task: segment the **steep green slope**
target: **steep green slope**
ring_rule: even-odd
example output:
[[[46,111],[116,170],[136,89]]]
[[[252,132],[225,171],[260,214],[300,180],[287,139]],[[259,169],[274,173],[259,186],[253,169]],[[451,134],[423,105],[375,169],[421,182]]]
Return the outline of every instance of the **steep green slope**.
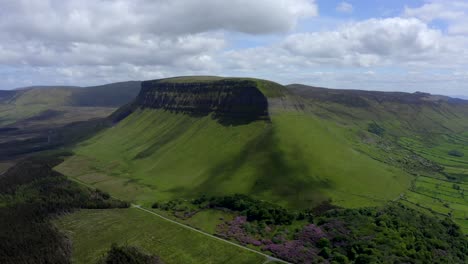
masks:
[[[303,107],[284,87],[270,82],[251,79],[218,79],[199,82],[179,78],[175,83],[174,79],[143,82],[143,89],[126,118],[116,125],[82,144],[75,150],[76,156],[56,168],[61,172],[108,191],[120,197],[148,205],[156,200],[168,200],[180,197],[191,198],[204,194],[217,195],[243,193],[262,199],[269,200],[293,208],[309,208],[325,200],[331,199],[336,204],[352,207],[377,204],[397,198],[410,186],[410,176],[401,169],[384,164],[357,150],[354,146],[354,134],[346,127],[331,121],[320,118],[312,112],[299,110]],[[258,114],[260,109],[250,107],[252,102],[257,107],[262,95],[267,101],[267,119]],[[238,87],[250,87],[250,92],[236,93]],[[224,99],[213,99],[213,93],[224,94]],[[246,113],[253,114],[253,118],[245,118]],[[169,93],[179,88],[179,93]],[[254,93],[257,99],[252,99]]]

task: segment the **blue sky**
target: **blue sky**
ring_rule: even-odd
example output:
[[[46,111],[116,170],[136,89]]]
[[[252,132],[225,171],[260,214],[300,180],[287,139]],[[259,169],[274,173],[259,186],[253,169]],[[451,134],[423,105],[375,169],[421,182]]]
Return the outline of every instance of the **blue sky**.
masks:
[[[421,91],[458,96],[468,96],[468,1],[462,0],[387,1],[283,0],[133,0],[71,0],[67,1],[51,0],[10,0],[0,2],[0,90],[35,85],[93,85],[119,81],[152,79],[183,75],[200,75],[249,76],[270,79],[284,84],[300,83],[333,88],[365,89],[389,91]]]

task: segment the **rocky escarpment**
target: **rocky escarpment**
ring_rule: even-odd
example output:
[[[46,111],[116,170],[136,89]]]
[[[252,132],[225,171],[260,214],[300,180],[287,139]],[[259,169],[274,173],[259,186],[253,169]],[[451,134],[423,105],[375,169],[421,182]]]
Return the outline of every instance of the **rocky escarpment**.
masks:
[[[145,108],[162,109],[179,113],[185,113],[193,115],[207,115],[213,113],[214,117],[222,121],[250,121],[262,119],[268,119],[268,101],[266,97],[257,87],[257,82],[250,80],[227,79],[204,82],[167,82],[163,80],[146,81],[142,83],[142,88],[137,98],[135,103],[138,107]]]

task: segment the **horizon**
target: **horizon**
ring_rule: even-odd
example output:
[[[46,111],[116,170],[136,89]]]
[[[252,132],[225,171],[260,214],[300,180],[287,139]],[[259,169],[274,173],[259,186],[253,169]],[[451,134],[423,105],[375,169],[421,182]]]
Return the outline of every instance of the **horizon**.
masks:
[[[222,3],[216,0],[196,1],[178,0],[169,2],[135,1],[38,1],[22,0],[3,4],[0,10],[0,77],[0,89],[7,90],[40,84],[72,86],[90,86],[132,80],[156,79],[185,75],[212,75],[253,77],[271,80],[282,84],[295,83],[338,89],[414,92],[419,91],[455,97],[468,97],[468,22],[468,3],[461,0],[452,1],[432,0],[389,1],[264,0],[254,1],[238,0]]]
[[[114,82],[97,84],[86,86],[79,86],[59,84],[50,85],[44,84],[40,84],[22,87],[18,87],[10,89],[0,89],[0,91],[9,91],[18,90],[40,88],[38,89],[49,88],[72,88],[70,89],[79,88],[88,88],[98,86],[102,86],[116,83],[135,82],[142,82],[146,81],[164,79],[168,79],[182,77],[208,76],[227,78],[256,78],[254,77],[228,76],[202,75],[187,75],[185,76],[171,76],[163,78],[156,79],[136,80],[130,80]],[[392,93],[397,92],[401,92],[410,94],[419,93],[427,93],[433,95],[445,96],[458,99],[468,100],[468,95],[451,95],[436,93],[431,93],[423,90],[421,91],[413,91],[413,92],[397,90],[389,90],[385,91],[373,89],[364,89],[344,88],[328,87],[318,86],[313,84],[299,83],[295,82],[283,84],[285,83],[278,83],[284,86],[295,85],[303,85],[318,88],[333,90],[351,90],[360,91],[381,92]]]

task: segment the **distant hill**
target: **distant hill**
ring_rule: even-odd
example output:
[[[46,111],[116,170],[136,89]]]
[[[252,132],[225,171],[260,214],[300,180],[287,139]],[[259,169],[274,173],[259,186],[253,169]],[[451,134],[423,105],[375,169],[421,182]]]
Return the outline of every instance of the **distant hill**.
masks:
[[[98,120],[107,117],[119,107],[128,103],[134,99],[140,90],[140,82],[131,81],[92,87],[48,86],[31,87],[8,91],[0,91],[0,160],[18,155],[49,149],[76,141],[84,138],[89,134],[99,130],[105,126],[106,122]]]
[[[468,123],[465,122],[468,117],[468,101],[450,97],[418,92],[414,93],[394,92],[386,92],[355,90],[343,90],[320,88],[297,84],[295,85],[289,85],[288,89],[298,96],[304,99],[310,107],[312,107],[315,114],[325,115],[329,118],[348,123],[363,122],[378,122],[387,128],[394,136],[411,135],[414,133],[422,133],[422,135],[442,133],[447,133],[468,131]]]
[[[129,102],[135,98],[140,89],[140,82],[136,81],[129,81],[104,85],[100,86],[88,87],[58,86],[39,86],[7,91],[0,91],[0,125],[6,125],[20,122],[23,120],[32,118],[36,115],[43,115],[42,112],[51,111],[59,111],[65,113],[76,110],[75,107],[87,107],[116,108]]]
[[[99,86],[85,87],[80,89],[74,90],[72,97],[70,102],[72,106],[86,106],[109,107],[119,107],[131,101],[136,97],[140,90],[141,81],[129,81],[127,82],[122,82],[103,85]]]

